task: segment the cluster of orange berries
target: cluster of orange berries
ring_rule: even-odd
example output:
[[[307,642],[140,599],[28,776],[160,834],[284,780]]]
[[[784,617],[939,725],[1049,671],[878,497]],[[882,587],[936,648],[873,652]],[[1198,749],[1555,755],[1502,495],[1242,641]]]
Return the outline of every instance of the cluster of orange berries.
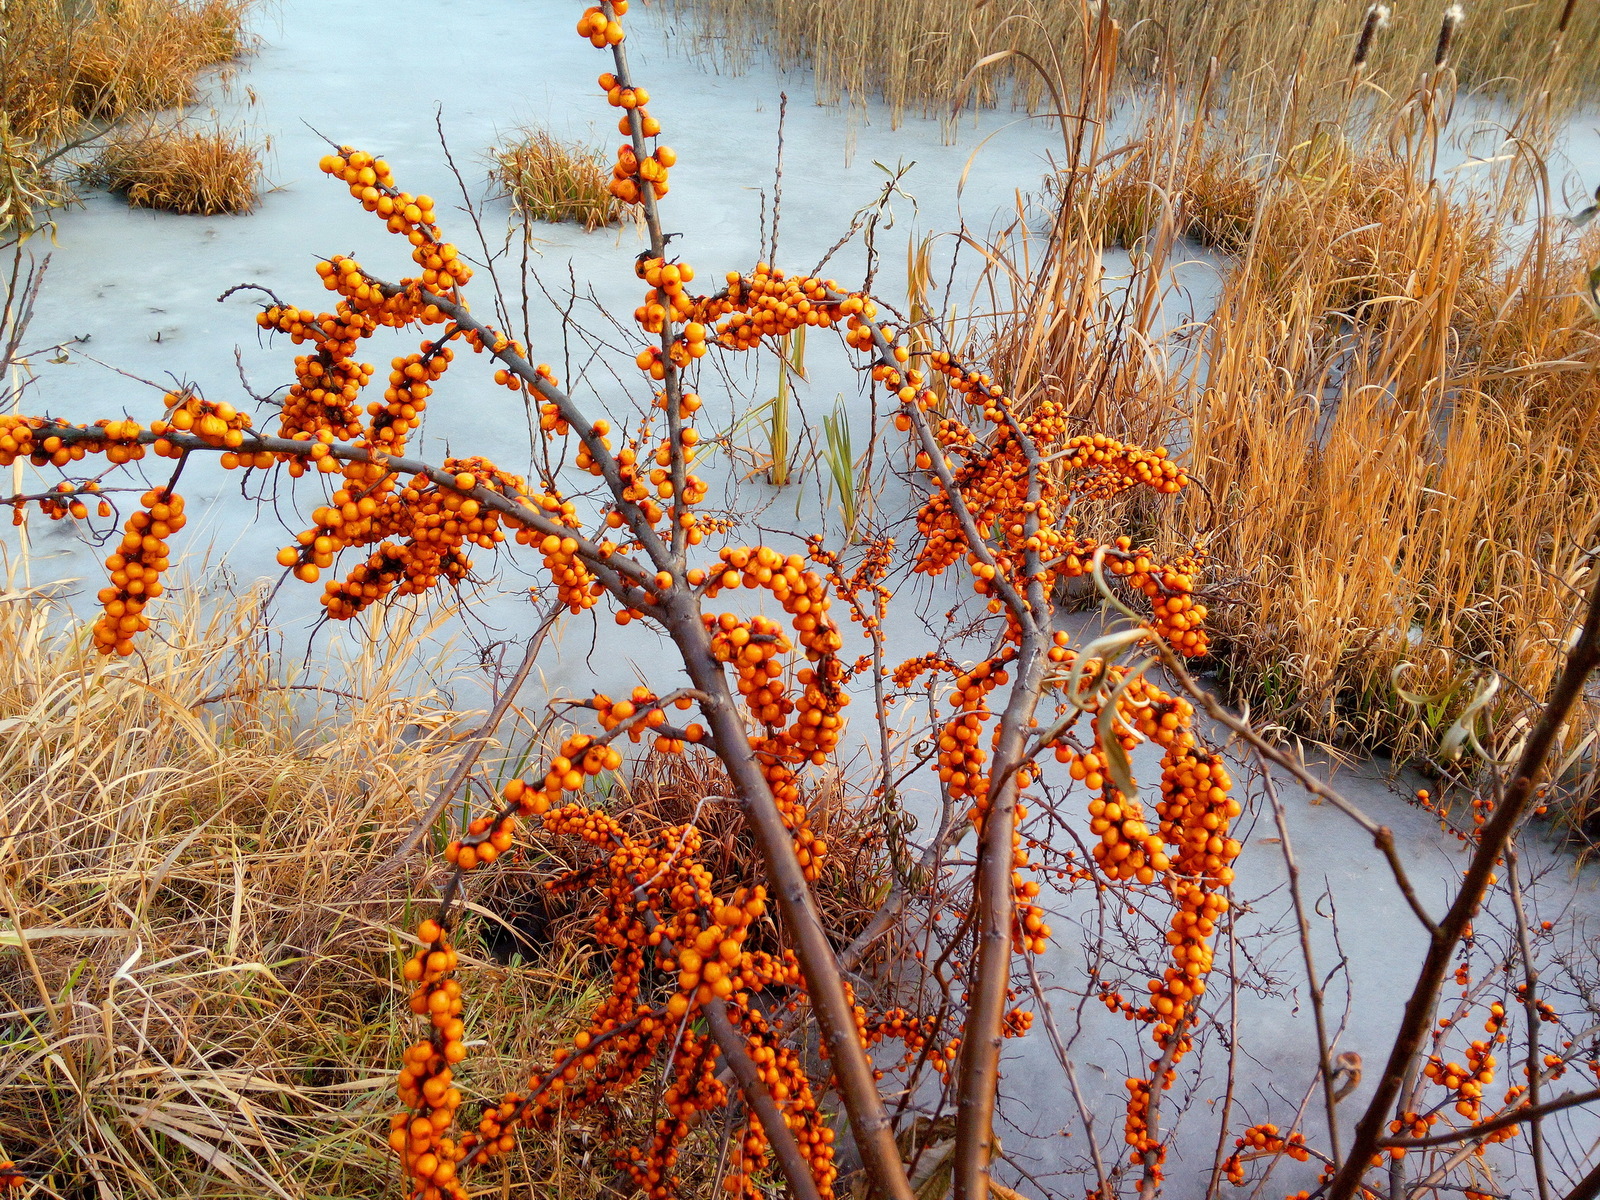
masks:
[[[149,627],[149,622],[143,611],[149,600],[163,594],[160,575],[169,565],[169,546],[165,539],[186,524],[183,497],[154,488],[141,496],[141,508],[130,515],[124,526],[124,537],[105,563],[110,575],[110,585],[97,594],[103,610],[93,629],[94,644],[100,653],[126,656],[134,652],[133,636]]]
[[[620,44],[625,36],[622,26],[617,20],[608,16],[600,6],[592,6],[584,11],[577,24],[577,33],[590,41],[595,48],[602,49]],[[610,7],[616,16],[626,15],[629,0],[611,0]]]
[[[524,525],[516,531],[515,540],[520,544],[536,547],[542,555],[542,565],[549,574],[559,599],[573,613],[581,612],[595,605],[603,591],[590,570],[578,557],[579,544],[575,536],[546,532]],[[576,506],[551,489],[542,494],[530,497],[526,502],[534,505],[555,524],[570,527],[576,534],[578,519]]]
[[[1431,1055],[1423,1068],[1428,1079],[1450,1091],[1455,1096],[1454,1109],[1460,1115],[1474,1122],[1480,1118],[1483,1090],[1494,1081],[1496,1064],[1493,1047],[1507,1040],[1503,1028],[1506,1021],[1506,1009],[1500,1001],[1491,1003],[1485,1029],[1492,1037],[1470,1041],[1467,1049],[1465,1065],[1447,1061],[1437,1054]],[[1508,1127],[1508,1131],[1498,1131],[1488,1140],[1505,1140],[1497,1134],[1515,1135],[1515,1127]]]
[[[1545,1001],[1535,999],[1535,1009],[1541,1022],[1552,1024],[1558,1024],[1560,1019],[1554,1008]],[[1518,983],[1515,991],[1517,1002],[1526,1004],[1527,988],[1527,983]],[[1553,922],[1542,922],[1543,929],[1547,931],[1553,927]]]
[[[605,902],[594,922],[596,938],[614,951],[612,992],[556,1068],[535,1078],[527,1099],[508,1097],[463,1142],[474,1160],[509,1149],[510,1124],[544,1124],[560,1102],[573,1112],[634,1083],[671,1033],[678,1039],[663,1115],[648,1146],[618,1151],[622,1166],[648,1196],[665,1198],[675,1194],[674,1168],[680,1145],[697,1115],[727,1104],[728,1090],[716,1077],[717,1050],[711,1039],[684,1022],[695,1007],[723,1002],[747,1041],[747,1051],[811,1162],[819,1188],[828,1196],[834,1177],[831,1133],[824,1125],[798,1055],[751,1005],[750,992],[774,987],[799,988],[802,978],[791,953],[778,957],[746,947],[751,927],[765,915],[765,889],[741,889],[725,900],[716,897],[709,872],[696,860],[702,837],[691,825],[670,828],[649,839],[630,837],[612,817],[577,804],[551,809],[548,798],[582,781],[584,771],[608,760],[595,757],[596,746],[580,735],[568,741],[539,790],[519,780],[507,787],[506,797],[521,814],[542,813],[545,833],[584,840],[605,855],[600,871],[584,868],[550,882],[554,890],[600,881]],[[753,1180],[767,1165],[766,1135],[753,1123],[737,1134],[730,1193],[759,1196]],[[651,964],[671,981],[671,993],[660,1007],[645,1005],[646,971]],[[634,701],[598,705],[616,730],[639,718]],[[656,709],[649,694],[639,698],[648,729]],[[607,1063],[598,1058],[599,1043],[609,1040],[616,1052]],[[492,835],[496,825],[482,818],[477,836]]]
[[[837,657],[844,644],[839,629],[828,613],[831,603],[826,582],[797,555],[785,556],[767,547],[729,547],[718,553],[722,566],[709,572],[689,571],[687,582],[694,586],[705,585],[706,598],[714,598],[723,590],[742,586],[768,590],[789,616],[800,647],[811,666],[796,672],[797,694],[790,700],[780,686],[781,671],[764,646],[778,644],[767,639],[783,636],[776,630],[750,624],[740,646],[735,646],[734,630],[743,623],[730,613],[714,619],[729,651],[737,650],[742,692],[755,700],[755,707],[773,716],[771,721],[757,713],[758,719],[772,726],[792,711],[793,719],[771,748],[786,761],[824,764],[837,746],[844,727],[843,709],[850,701],[843,688],[846,670]]]
[[[51,520],[61,520],[70,517],[77,520],[87,520],[89,510],[81,496],[99,494],[99,484],[95,481],[88,481],[80,488],[67,481],[62,481],[49,493],[39,498],[37,502],[41,513]],[[112,511],[108,502],[102,498],[97,502],[97,514],[101,517],[109,517]],[[20,500],[14,503],[14,524],[22,524],[23,506]]]
[[[708,301],[700,311],[699,320],[714,321],[724,314],[730,314],[716,326],[719,344],[731,350],[748,350],[760,344],[763,338],[778,337],[806,326],[832,327],[844,320],[852,330],[867,328],[858,317],[876,315],[876,306],[862,295],[842,295],[836,282],[805,275],[789,276],[782,270],[759,262],[748,277],[729,271],[724,292]]]
[[[248,415],[240,412],[226,402],[209,402],[191,391],[166,394],[167,415],[165,419],[152,422],[151,431],[159,438],[151,447],[158,456],[176,457],[182,452],[162,436],[170,431],[192,435],[210,446],[237,451],[252,423]]]
[[[412,1013],[429,1018],[432,1036],[407,1048],[397,1085],[398,1096],[407,1111],[392,1116],[389,1140],[413,1186],[412,1200],[465,1200],[467,1193],[456,1172],[468,1149],[448,1136],[463,1098],[453,1082],[452,1067],[466,1058],[460,985],[453,975],[459,959],[438,921],[424,920],[416,931],[421,948],[403,965],[402,978],[416,985],[409,1000]]]
[[[668,321],[687,322],[699,313],[704,302],[690,295],[685,286],[696,277],[691,265],[683,261],[669,262],[651,255],[636,263],[636,274],[649,285],[643,304],[634,311],[635,320],[645,332],[660,334]],[[683,354],[674,353],[673,360],[679,367],[687,366],[689,359],[702,357],[706,351],[706,327],[703,322],[695,321],[693,332],[686,326],[680,340]],[[648,369],[648,364],[640,362],[641,369]]]
[[[563,792],[582,792],[590,778],[621,766],[621,754],[606,742],[578,732],[566,739],[542,779],[535,785],[519,778],[509,781],[502,793],[506,806],[495,817],[479,817],[470,823],[465,838],[452,841],[445,849],[445,859],[461,870],[470,871],[478,865],[492,863],[512,846],[518,819],[544,815],[559,803]]]
[[[905,1044],[905,1053],[898,1067],[902,1070],[924,1061],[941,1075],[946,1073],[959,1055],[959,1039],[941,1040],[939,1036],[941,1021],[937,1015],[917,1015],[897,1006],[865,1022],[862,1029],[863,1044],[870,1048],[889,1038]],[[876,1076],[881,1079],[886,1072],[877,1069]]]
[[[883,583],[893,564],[894,539],[876,538],[867,542],[857,564],[848,576],[844,574],[841,556],[826,550],[820,535],[813,535],[807,542],[807,556],[823,568],[828,585],[834,594],[844,599],[850,608],[852,619],[869,638],[879,631],[887,615],[892,593]],[[851,672],[859,675],[861,667]]]
[[[618,122],[618,131],[631,140],[619,147],[608,192],[628,205],[641,203],[647,193],[658,199],[666,195],[669,189],[669,170],[676,162],[676,155],[669,147],[658,146],[641,160],[638,150],[644,139],[657,137],[661,130],[660,122],[648,114],[649,93],[645,88],[625,85],[611,71],[599,75],[597,82],[612,107],[623,110]],[[597,46],[618,45],[625,36],[619,17],[625,14],[627,5],[625,0],[622,4],[611,3],[612,16],[592,8],[579,22],[579,33]]]
[[[363,151],[342,145],[337,153],[324,156],[318,166],[325,173],[343,180],[365,209],[384,218],[390,232],[406,235],[413,246],[413,259],[421,267],[420,282],[422,286],[441,295],[471,279],[472,272],[453,246],[440,241],[438,229],[434,222],[434,201],[426,195],[414,196],[397,189],[388,163]],[[373,294],[371,300],[382,301],[382,295]],[[362,281],[356,289],[370,286]]]
[[[1262,1123],[1248,1128],[1235,1140],[1235,1151],[1224,1161],[1224,1172],[1229,1182],[1236,1186],[1242,1186],[1244,1182],[1244,1163],[1252,1159],[1285,1155],[1297,1162],[1307,1162],[1311,1154],[1301,1132],[1295,1131],[1285,1137],[1274,1123]]]
[[[6,415],[0,417],[0,466],[10,466],[20,458],[29,460],[34,466],[54,465],[60,468],[74,461],[81,461],[93,447],[93,443],[77,441],[67,442],[57,434],[47,433],[41,438],[36,433],[59,424],[42,418]],[[131,459],[142,454],[130,454]]]

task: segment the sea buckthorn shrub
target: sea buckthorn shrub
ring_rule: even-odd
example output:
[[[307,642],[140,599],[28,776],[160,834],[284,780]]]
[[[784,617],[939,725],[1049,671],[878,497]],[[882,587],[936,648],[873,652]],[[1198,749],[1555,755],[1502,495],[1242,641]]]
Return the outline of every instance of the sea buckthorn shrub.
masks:
[[[553,736],[443,848],[442,894],[411,926],[397,971],[409,1034],[397,1057],[393,1109],[383,1136],[413,1200],[456,1200],[493,1187],[525,1129],[546,1133],[569,1116],[587,1121],[605,1162],[652,1200],[684,1195],[704,1183],[690,1140],[703,1125],[723,1133],[715,1187],[754,1200],[780,1183],[801,1198],[842,1195],[836,1096],[872,1193],[907,1200],[914,1194],[885,1097],[937,1095],[953,1119],[948,1174],[958,1200],[985,1195],[997,1149],[995,1110],[1004,1042],[1031,1035],[1039,1012],[1022,994],[1052,939],[1049,892],[1080,886],[1143,922],[1134,992],[1092,968],[1084,990],[1132,1025],[1117,1160],[1089,1193],[1098,1200],[1162,1190],[1171,1138],[1162,1107],[1204,1031],[1220,936],[1232,920],[1241,810],[1229,761],[1200,738],[1195,707],[1211,703],[1182,665],[1210,649],[1200,553],[1162,553],[1132,531],[1091,533],[1082,511],[1137,494],[1159,511],[1190,487],[1187,471],[1164,449],[1084,428],[1048,390],[1020,404],[1003,377],[901,321],[865,291],[763,262],[698,287],[695,266],[670,252],[658,211],[678,162],[626,61],[628,0],[609,0],[582,13],[577,33],[612,56],[598,82],[622,134],[606,191],[638,214],[649,247],[637,257],[636,367],[651,403],[632,422],[586,413],[547,364],[468,307],[472,268],[438,223],[434,200],[402,190],[384,159],[340,145],[319,166],[409,247],[415,270],[391,283],[343,253],[316,263],[325,310],[268,296],[257,324],[300,348],[273,429],[191,387],[169,392],[161,418],[76,424],[17,413],[0,417],[0,464],[58,468],[62,484],[7,500],[18,518],[121,521],[89,643],[108,666],[142,652],[188,512],[179,487],[196,454],[232,471],[283,472],[320,496],[276,561],[288,576],[320,588],[326,619],[347,622],[401,597],[432,595],[470,580],[478,554],[519,552],[566,611],[646,624],[672,643],[681,677],[554,704]],[[879,535],[846,556],[817,539],[774,547],[735,518],[705,510],[699,367],[814,327],[837,333],[907,443],[916,489],[902,547]],[[1478,933],[1431,943],[1432,958],[1461,943],[1460,1006],[1440,1019],[1388,1137],[1340,1164],[1291,1124],[1225,1123],[1217,1181],[1247,1182],[1255,1162],[1320,1161],[1341,1197],[1369,1193],[1364,1174],[1403,1160],[1430,1127],[1451,1125],[1474,1155],[1509,1133],[1519,1104],[1577,1062],[1595,1070],[1591,1041],[1576,1035],[1490,1104],[1516,998],[1531,1029],[1556,1011],[1529,980],[1515,993],[1504,951],[1485,968]],[[524,1083],[496,1097],[484,1086],[484,973],[472,970],[461,912],[499,863],[544,862],[539,887],[568,910],[595,948],[600,984],[573,1024],[526,1055]],[[526,475],[469,452],[428,464],[408,451],[447,373],[467,354],[492,357],[495,383],[525,400],[549,456]],[[959,663],[942,647],[891,662],[884,633],[896,567],[971,590],[982,657]],[[881,730],[893,705],[927,704],[926,738],[911,774],[844,782],[846,710],[870,691]],[[950,819],[930,851],[972,838],[959,872],[937,856],[910,861],[898,793],[919,784],[943,799]],[[1079,647],[1060,626],[1057,600],[1078,584],[1096,587],[1128,620]],[[122,515],[89,460],[165,473]],[[413,341],[382,370],[367,348],[382,331]],[[1066,827],[1080,853],[1039,834]],[[1482,1013],[1484,1038],[1458,1037]]]
[[[330,303],[323,312],[271,297],[257,323],[301,348],[273,431],[191,389],[170,393],[163,418],[75,424],[30,416],[0,416],[0,466],[23,459],[76,476],[90,455],[113,464],[172,460],[171,477],[141,495],[111,556],[93,645],[108,657],[136,654],[187,514],[178,485],[190,457],[212,454],[227,471],[280,471],[322,486],[326,498],[276,560],[287,574],[321,588],[329,621],[468,580],[476,552],[527,547],[559,602],[575,615],[605,604],[618,624],[651,622],[675,644],[686,681],[572,703],[554,752],[505,784],[496,808],[472,818],[443,851],[450,875],[437,911],[418,923],[402,972],[417,1034],[402,1054],[388,1139],[415,1200],[468,1196],[473,1175],[514,1148],[518,1131],[582,1112],[597,1120],[619,1170],[651,1198],[678,1195],[684,1139],[712,1114],[730,1130],[721,1186],[729,1195],[759,1196],[775,1173],[799,1196],[836,1194],[835,1130],[820,1097],[838,1093],[873,1187],[890,1196],[910,1195],[878,1083],[887,1072],[941,1075],[957,1100],[955,1186],[969,1196],[988,1174],[1001,1043],[1030,1029],[1013,970],[1052,938],[1022,825],[1046,768],[1081,787],[1093,855],[1081,870],[1097,886],[1144,889],[1166,907],[1167,964],[1127,1013],[1148,1031],[1147,1070],[1129,1079],[1125,1142],[1143,1187],[1158,1188],[1166,1149],[1156,1110],[1192,1040],[1238,846],[1229,771],[1195,736],[1192,705],[1116,659],[1137,646],[1194,658],[1208,649],[1194,556],[1163,558],[1127,535],[1102,541],[1079,530],[1073,505],[1141,489],[1171,499],[1189,480],[1167,452],[1080,430],[1051,402],[1021,408],[988,371],[895,325],[870,295],[763,262],[700,292],[692,264],[669,256],[657,212],[677,160],[626,65],[623,0],[586,11],[578,32],[614,57],[597,84],[620,118],[610,194],[639,211],[651,245],[634,266],[645,291],[634,317],[645,344],[634,360],[654,403],[634,427],[587,415],[527,348],[473,314],[464,297],[473,269],[437,223],[434,200],[402,190],[385,160],[341,146],[319,166],[410,248],[415,272],[391,284],[342,253],[315,266]],[[880,538],[849,564],[813,539],[801,553],[743,541],[726,519],[700,512],[709,484],[696,473],[699,359],[753,350],[808,326],[835,330],[891,405],[922,481],[908,554],[918,575],[956,575],[974,591],[994,649],[973,664],[924,653],[898,666],[883,659],[894,545]],[[864,686],[927,692],[936,729],[924,773],[975,836],[975,866],[959,901],[968,916],[948,949],[964,980],[961,1003],[926,1012],[916,988],[880,1011],[838,967],[814,897],[837,886],[836,848],[815,801],[837,772],[847,709]],[[457,942],[458,901],[479,873],[531,843],[564,849],[550,892],[584,896],[590,934],[607,960],[608,989],[569,1044],[532,1068],[526,1086],[484,1106],[469,1100],[474,1001]],[[475,455],[421,463],[407,449],[445,375],[465,353],[494,357],[496,383],[526,398],[546,445],[569,447],[572,470],[600,481],[599,504],[547,473],[528,478]],[[706,793],[690,812],[643,814],[602,801],[599,783],[645,749],[661,756],[714,755],[761,871],[739,877],[701,808],[725,803]],[[1056,625],[1053,597],[1073,580],[1095,580],[1142,605],[1128,630],[1078,652]],[[647,1137],[626,1137],[617,1100],[657,1068],[668,1081]],[[1128,754],[1143,741],[1161,749],[1159,799],[1146,809]],[[383,372],[360,355],[381,329],[419,338]],[[10,502],[75,517],[82,502],[55,491]],[[893,811],[895,785],[884,778],[863,809]]]

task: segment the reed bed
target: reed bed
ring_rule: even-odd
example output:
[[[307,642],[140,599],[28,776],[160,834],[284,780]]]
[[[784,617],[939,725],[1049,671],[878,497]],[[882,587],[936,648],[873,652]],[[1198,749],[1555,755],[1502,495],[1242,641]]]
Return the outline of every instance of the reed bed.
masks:
[[[197,215],[236,214],[252,211],[258,202],[261,168],[259,153],[240,130],[219,128],[205,129],[182,126],[149,126],[117,131],[97,151],[83,178],[126,196],[130,205]]]
[[[474,714],[455,713],[402,679],[400,663],[417,663],[417,629],[393,622],[385,649],[352,655],[330,679],[286,676],[259,628],[259,598],[171,614],[141,659],[109,664],[42,591],[0,593],[0,1073],[0,1156],[13,1158],[52,1195],[142,1198],[177,1196],[375,1197],[392,1195],[392,1155],[384,1141],[395,1098],[389,1069],[416,1034],[398,968],[427,880],[405,871],[375,891],[357,881],[386,857],[453,760],[449,749]],[[586,947],[569,938],[510,968],[487,960],[469,928],[463,953],[473,979],[473,1028],[488,1041],[463,1084],[471,1102],[512,1090],[596,1000]],[[506,1175],[554,1195],[592,1196],[613,1172],[589,1128],[575,1123],[547,1139],[525,1139]]]
[[[52,165],[73,145],[102,131],[109,123],[188,104],[194,99],[197,75],[209,67],[229,61],[246,48],[242,27],[249,0],[41,0],[0,5],[0,200],[0,227],[23,224],[37,205],[51,198]]]
[[[554,223],[569,222],[581,224],[586,231],[621,223],[627,216],[627,207],[607,190],[611,179],[610,162],[603,151],[577,143],[563,142],[546,130],[534,129],[520,132],[506,147],[494,150],[493,179],[511,200],[513,212],[527,219]]]
[[[1137,531],[1167,552],[1192,545],[1204,551],[1219,673],[1233,697],[1264,720],[1327,743],[1380,750],[1466,778],[1512,751],[1560,665],[1600,537],[1600,333],[1584,281],[1600,256],[1600,231],[1577,232],[1551,200],[1535,133],[1549,135],[1548,108],[1512,114],[1529,140],[1479,183],[1441,183],[1435,168],[1454,80],[1441,74],[1412,90],[1382,125],[1285,124],[1262,138],[1186,95],[1152,97],[1145,126],[1115,155],[1097,132],[1079,135],[1045,190],[1048,231],[1021,217],[991,248],[985,288],[1000,299],[990,320],[972,327],[974,346],[1030,403],[1049,398],[1091,428],[1179,451],[1197,483],[1179,506],[1086,505],[1084,520]],[[1174,256],[1196,241],[1226,255],[1215,311],[1174,334],[1160,318]],[[1600,698],[1564,733],[1559,815],[1580,823],[1600,802]],[[1083,98],[1084,129],[1102,129],[1115,99],[1110,62],[1119,49],[1109,31],[1091,43],[1085,68],[1061,87]],[[1105,246],[1128,246],[1133,268],[1124,288],[1109,289],[1099,271]],[[1441,759],[1450,726],[1469,712],[1465,757]]]
[[[964,0],[920,0],[865,6],[818,0],[753,5],[733,0],[671,0],[690,46],[740,68],[766,54],[783,66],[812,68],[819,102],[884,100],[898,120],[903,113],[947,111],[953,99],[983,105],[1017,101],[1036,111],[1051,99],[1045,78],[1071,76],[1087,30],[1107,15],[1129,33],[1120,70],[1132,86],[1170,80],[1187,89],[1211,78],[1226,80],[1234,115],[1279,101],[1291,76],[1307,95],[1320,95],[1326,83],[1347,78],[1366,22],[1367,0],[1263,5],[1243,0],[1109,0],[996,0],[976,6]],[[1516,93],[1521,80],[1538,79],[1569,101],[1594,95],[1600,84],[1600,10],[1562,0],[1537,0],[1523,5],[1474,5],[1448,38],[1447,57],[1466,87],[1498,95]],[[1443,5],[1396,5],[1369,39],[1361,74],[1371,96],[1403,94],[1437,55]],[[989,55],[1008,55],[988,66],[970,90],[961,86],[977,62]]]

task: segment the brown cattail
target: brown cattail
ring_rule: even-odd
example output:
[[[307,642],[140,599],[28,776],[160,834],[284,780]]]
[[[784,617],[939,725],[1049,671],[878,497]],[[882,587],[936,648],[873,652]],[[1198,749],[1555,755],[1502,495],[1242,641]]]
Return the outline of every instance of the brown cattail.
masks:
[[[1558,35],[1566,32],[1576,4],[1576,0],[1566,0],[1566,1],[1559,19],[1557,30]]]
[[[1388,25],[1390,11],[1388,6],[1374,3],[1368,7],[1352,59],[1351,70],[1360,70],[1367,62],[1375,33]]]
[[[1464,16],[1464,12],[1460,4],[1452,4],[1444,12],[1435,52],[1433,65],[1436,70],[1444,65],[1448,57],[1457,28]]]

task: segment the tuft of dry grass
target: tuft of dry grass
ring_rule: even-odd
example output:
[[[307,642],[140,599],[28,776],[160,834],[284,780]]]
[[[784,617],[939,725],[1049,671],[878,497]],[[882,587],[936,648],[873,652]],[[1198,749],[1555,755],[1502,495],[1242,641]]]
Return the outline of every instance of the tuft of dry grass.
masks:
[[[246,49],[242,25],[250,0],[38,0],[0,5],[0,145],[7,157],[7,170],[0,174],[0,221],[22,225],[41,199],[55,159],[78,141],[92,138],[111,122],[186,105],[194,99],[196,77],[207,68],[233,59]]]
[[[513,210],[527,220],[580,223],[586,231],[623,222],[628,207],[607,191],[611,176],[610,163],[602,151],[580,144],[563,142],[544,129],[522,130],[507,146],[492,151],[495,164],[491,175],[512,201]]]
[[[260,159],[257,151],[238,130],[151,125],[117,132],[100,148],[84,177],[108,189],[124,193],[131,205],[199,215],[234,214],[252,211],[259,199]]]
[[[257,596],[240,606],[172,613],[142,658],[108,663],[42,591],[0,592],[0,1157],[15,1158],[49,1195],[94,1195],[111,1200],[175,1196],[378,1197],[392,1195],[394,1170],[386,1139],[395,1063],[416,1032],[398,970],[426,881],[403,877],[374,897],[352,884],[387,855],[453,761],[450,750],[464,717],[404,683],[401,664],[418,658],[403,622],[388,627],[386,647],[361,653],[327,680],[287,678],[265,648]],[[462,936],[474,1034],[485,1039],[462,1074],[470,1104],[518,1087],[598,1001],[597,978],[581,945],[544,946],[531,962],[505,968],[487,959],[470,929]],[[507,1176],[551,1196],[592,1196],[613,1173],[591,1127],[569,1123],[547,1138],[527,1139],[505,1168]]]

